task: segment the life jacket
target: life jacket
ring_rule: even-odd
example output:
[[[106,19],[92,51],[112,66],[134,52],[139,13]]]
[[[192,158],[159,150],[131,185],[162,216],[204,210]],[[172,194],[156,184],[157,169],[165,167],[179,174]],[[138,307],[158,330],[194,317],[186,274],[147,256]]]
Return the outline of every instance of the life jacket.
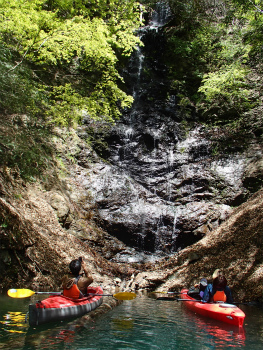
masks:
[[[212,300],[215,302],[225,302],[227,301],[227,297],[224,291],[216,291],[214,295],[213,296]]]
[[[77,276],[79,277],[76,277],[72,286],[68,289],[63,288],[63,295],[70,298],[74,299],[78,299],[83,297],[83,294],[79,289],[77,285],[78,281],[81,276]]]

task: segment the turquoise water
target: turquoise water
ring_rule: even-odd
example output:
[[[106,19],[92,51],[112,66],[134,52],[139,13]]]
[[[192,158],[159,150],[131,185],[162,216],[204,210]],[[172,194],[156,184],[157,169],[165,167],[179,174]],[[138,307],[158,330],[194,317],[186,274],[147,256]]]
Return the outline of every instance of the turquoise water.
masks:
[[[24,321],[30,299],[12,299],[2,296],[0,300],[0,349],[21,350],[56,350],[96,350],[120,350],[124,349],[143,350],[155,350],[212,349],[227,349],[231,348],[257,350],[263,348],[263,308],[252,306],[240,306],[246,314],[245,325],[241,331],[236,327],[226,325],[215,321],[202,318],[187,310],[181,302],[162,300],[158,301],[146,296],[138,297],[132,301],[125,301],[119,306],[91,322],[85,322],[80,318],[73,321],[44,325],[32,330]],[[108,302],[106,297],[103,302]]]

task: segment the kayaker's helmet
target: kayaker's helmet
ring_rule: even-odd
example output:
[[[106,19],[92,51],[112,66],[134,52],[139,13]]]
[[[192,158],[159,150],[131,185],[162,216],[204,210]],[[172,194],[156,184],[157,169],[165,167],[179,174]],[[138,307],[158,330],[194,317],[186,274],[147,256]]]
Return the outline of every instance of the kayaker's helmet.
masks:
[[[71,272],[74,276],[78,276],[81,269],[81,261],[79,259],[75,259],[70,262],[69,267]]]

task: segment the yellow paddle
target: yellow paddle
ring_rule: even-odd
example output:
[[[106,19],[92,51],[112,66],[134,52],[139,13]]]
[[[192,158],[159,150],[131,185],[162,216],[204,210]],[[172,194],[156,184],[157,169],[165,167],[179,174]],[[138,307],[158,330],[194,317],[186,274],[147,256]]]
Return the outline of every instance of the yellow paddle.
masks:
[[[8,295],[9,296],[13,298],[24,298],[29,297],[35,294],[47,294],[58,295],[62,295],[62,293],[60,292],[36,292],[29,289],[9,289],[7,293]]]
[[[88,293],[90,295],[109,296],[111,296],[119,300],[132,300],[136,298],[136,294],[132,292],[118,292],[120,293],[112,294],[98,294]]]
[[[13,298],[24,298],[29,297],[35,294],[45,294],[58,295],[62,295],[62,293],[60,292],[35,292],[29,289],[9,289],[7,293],[8,295],[9,296]],[[134,300],[132,299],[136,298],[136,294],[131,292],[119,292],[121,293],[111,294],[103,294],[89,293],[89,295],[109,296],[111,296],[119,300]]]

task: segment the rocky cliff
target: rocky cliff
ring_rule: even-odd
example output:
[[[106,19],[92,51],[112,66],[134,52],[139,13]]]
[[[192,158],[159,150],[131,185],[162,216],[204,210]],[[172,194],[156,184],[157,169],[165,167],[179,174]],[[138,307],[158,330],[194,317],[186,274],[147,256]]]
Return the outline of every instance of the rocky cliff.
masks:
[[[49,289],[59,288],[61,276],[67,271],[70,260],[82,255],[87,262],[87,266],[92,272],[95,283],[110,291],[114,290],[116,277],[122,279],[122,289],[131,288],[137,290],[178,290],[182,287],[189,286],[198,281],[200,277],[210,277],[215,268],[222,268],[237,300],[260,300],[262,296],[263,263],[262,244],[263,222],[262,218],[263,194],[262,189],[247,201],[229,213],[229,217],[222,222],[216,229],[211,228],[198,242],[155,262],[138,263],[131,261],[114,262],[114,256],[119,253],[125,256],[125,252],[131,256],[133,249],[104,230],[98,224],[98,209],[91,190],[91,178],[95,174],[108,168],[108,164],[101,161],[93,150],[72,130],[55,129],[50,133],[49,144],[52,150],[52,160],[40,176],[36,176],[29,181],[24,179],[19,168],[15,168],[4,165],[0,167],[0,233],[1,237],[0,256],[1,286],[2,290],[12,287],[28,287],[36,289]],[[19,126],[14,116],[5,117],[1,126],[2,135],[13,134],[14,130],[22,134],[30,133],[29,125],[20,119]],[[251,179],[261,175],[259,164],[255,162],[249,175]],[[125,205],[121,199],[115,203],[117,210]]]

